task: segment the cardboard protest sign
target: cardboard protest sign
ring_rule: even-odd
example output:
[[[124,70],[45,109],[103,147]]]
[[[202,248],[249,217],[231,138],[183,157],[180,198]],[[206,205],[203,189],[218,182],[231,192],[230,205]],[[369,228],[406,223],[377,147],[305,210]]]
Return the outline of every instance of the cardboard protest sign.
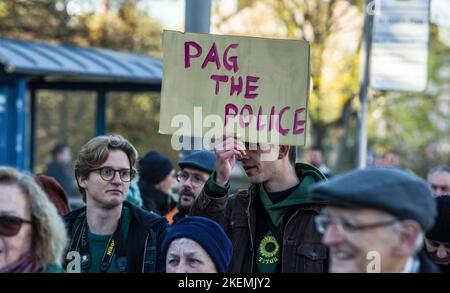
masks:
[[[171,31],[163,31],[164,63],[159,132],[165,134],[183,135],[197,137],[213,137],[225,129],[238,133],[243,140],[255,143],[260,142],[295,145],[305,145],[307,107],[310,76],[310,48],[308,42],[301,40],[291,40],[269,39],[249,37],[186,33]]]

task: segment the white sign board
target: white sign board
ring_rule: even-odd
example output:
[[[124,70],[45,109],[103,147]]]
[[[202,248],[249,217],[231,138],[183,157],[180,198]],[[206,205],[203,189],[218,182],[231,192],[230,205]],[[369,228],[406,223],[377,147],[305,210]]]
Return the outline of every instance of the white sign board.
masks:
[[[266,142],[280,144],[305,145],[307,106],[309,92],[310,72],[310,46],[305,40],[288,40],[206,34],[184,33],[166,30],[163,34],[164,60],[164,70],[161,95],[160,124],[159,132],[176,136],[187,136],[207,138],[216,138],[222,136],[223,131],[233,132],[240,136],[242,140],[254,143]]]
[[[444,27],[445,28],[450,29],[450,0],[432,0],[431,3],[431,21],[440,27]]]
[[[422,91],[426,88],[428,72],[427,70],[428,60],[429,22],[429,0],[377,0],[375,4],[375,10],[373,32],[370,74],[370,87],[380,90],[405,91]]]
[[[438,26],[439,36],[439,40],[446,45],[450,47],[450,0],[431,0],[431,22]]]

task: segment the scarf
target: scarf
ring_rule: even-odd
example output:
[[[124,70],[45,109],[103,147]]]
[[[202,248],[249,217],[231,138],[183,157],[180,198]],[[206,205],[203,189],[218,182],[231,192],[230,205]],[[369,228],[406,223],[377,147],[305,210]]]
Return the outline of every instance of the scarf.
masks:
[[[31,252],[28,252],[23,255],[14,263],[4,268],[0,269],[0,273],[36,273],[42,270],[42,266],[38,263],[34,257]]]

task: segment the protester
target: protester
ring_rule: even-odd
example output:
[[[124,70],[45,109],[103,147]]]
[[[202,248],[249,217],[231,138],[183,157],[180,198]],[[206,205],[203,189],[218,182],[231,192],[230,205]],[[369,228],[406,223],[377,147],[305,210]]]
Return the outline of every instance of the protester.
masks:
[[[82,147],[76,161],[75,172],[80,191],[87,206],[74,211],[65,216],[67,226],[71,241],[68,251],[78,251],[81,255],[81,272],[130,272],[162,272],[165,267],[158,252],[167,226],[165,219],[154,214],[147,212],[124,200],[128,192],[130,182],[135,176],[135,167],[137,156],[137,151],[127,140],[118,135],[95,137]]]
[[[67,194],[58,182],[52,177],[40,174],[34,177],[36,181],[44,191],[48,197],[50,201],[54,204],[60,215],[62,216],[66,214],[70,211]]]
[[[416,176],[402,170],[390,168],[376,168],[352,171],[335,177],[327,182],[315,185],[311,188],[310,193],[313,200],[327,202],[328,206],[316,218],[317,229],[323,234],[323,243],[329,247],[331,260],[330,271],[335,273],[350,272],[355,273],[372,272],[395,273],[438,272],[437,267],[421,251],[424,233],[432,227],[437,213],[434,200],[428,187],[424,181]]]
[[[331,170],[324,164],[323,159],[323,154],[322,149],[318,146],[311,146],[308,150],[308,163],[314,166],[320,170],[327,178],[331,178],[332,176]]]
[[[213,153],[209,151],[199,151],[190,154],[184,158],[180,160],[178,165],[181,169],[177,175],[177,179],[180,183],[179,188],[179,201],[176,207],[166,215],[167,220],[172,224],[186,217],[187,216],[194,201],[199,195],[203,188],[205,182],[214,170],[214,166],[215,158]]]
[[[69,203],[72,209],[78,208],[82,206],[83,204],[77,189],[76,181],[74,175],[73,168],[71,164],[72,158],[72,153],[70,148],[67,144],[63,143],[59,143],[52,149],[52,155],[53,159],[44,172],[44,176],[45,175],[55,178],[67,194],[69,197]]]
[[[143,201],[143,208],[149,211],[155,212],[162,216],[163,216],[176,205],[176,202],[171,198],[170,193],[176,180],[174,167],[171,161],[166,157],[155,151],[149,151],[139,162],[139,179],[138,184]]]
[[[8,167],[0,167],[0,273],[35,273],[40,272],[49,273],[63,272],[61,264],[67,239],[63,221],[59,216],[55,207],[49,200],[44,192],[31,176],[23,174],[15,169]]]
[[[425,249],[432,261],[437,264],[441,271],[445,273],[450,273],[450,196],[440,196],[436,198],[438,213],[436,221],[432,229],[426,234],[425,245]]]
[[[234,252],[229,271],[235,273],[262,272],[326,272],[328,267],[327,249],[320,241],[321,235],[316,231],[313,219],[320,211],[323,205],[312,202],[307,193],[308,188],[314,183],[325,179],[324,175],[315,167],[301,163],[295,164],[295,152],[290,146],[284,145],[246,144],[230,135],[226,135],[217,141],[215,148],[216,155],[215,170],[206,183],[202,192],[196,200],[191,210],[191,215],[198,215],[208,217],[220,223],[232,241]],[[227,194],[230,188],[229,179],[237,158],[240,160],[251,183],[250,187],[229,197]]]
[[[450,167],[446,166],[439,166],[432,168],[428,173],[427,180],[430,187],[434,196],[450,195]]]
[[[165,260],[167,273],[226,273],[233,253],[231,242],[219,224],[206,218],[193,216],[182,219],[176,224],[172,226],[171,230],[167,233],[162,246],[162,254]]]

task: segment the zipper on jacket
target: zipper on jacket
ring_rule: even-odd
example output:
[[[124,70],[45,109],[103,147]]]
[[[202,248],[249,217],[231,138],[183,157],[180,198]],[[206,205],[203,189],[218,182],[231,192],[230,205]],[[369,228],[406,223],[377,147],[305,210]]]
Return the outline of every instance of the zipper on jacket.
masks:
[[[148,232],[146,238],[144,245],[144,251],[142,265],[142,273],[145,273],[145,264],[147,249],[147,245],[149,236],[150,236]]]
[[[251,245],[252,256],[251,257],[251,271],[249,272],[253,273],[254,267],[253,269],[254,263],[254,255],[255,257],[254,243],[253,236],[251,228],[251,224],[250,209],[251,204],[252,200],[252,195],[249,189],[249,201],[247,209],[248,223]]]

